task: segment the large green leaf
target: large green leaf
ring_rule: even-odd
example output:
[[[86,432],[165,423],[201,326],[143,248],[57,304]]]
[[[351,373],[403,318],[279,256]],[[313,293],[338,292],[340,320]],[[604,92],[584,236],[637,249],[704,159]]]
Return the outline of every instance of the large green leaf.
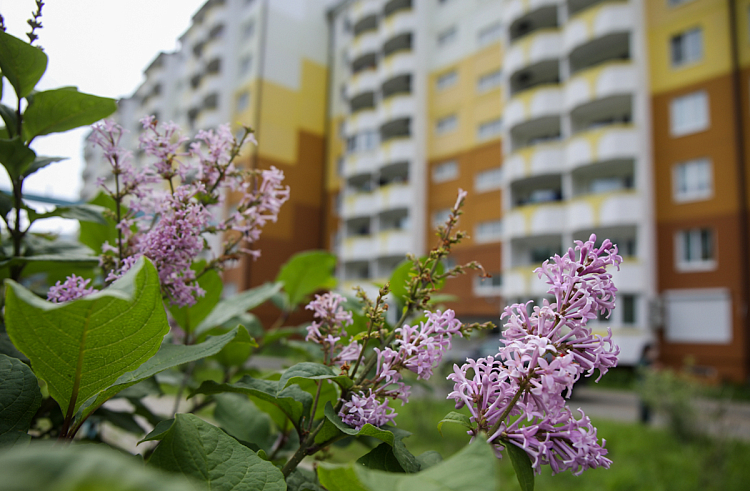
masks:
[[[111,385],[97,395],[93,397],[83,405],[79,419],[84,419],[92,412],[98,408],[105,402],[120,392],[167,369],[211,356],[217,353],[226,345],[235,338],[238,332],[237,328],[221,336],[210,337],[202,343],[195,345],[186,345],[164,344],[155,355],[133,371],[123,374]]]
[[[269,452],[275,438],[271,433],[272,421],[269,415],[258,409],[255,405],[246,395],[234,393],[215,394],[216,404],[214,410],[214,418],[218,425],[230,435],[241,441],[250,443],[265,451]]]
[[[188,478],[144,467],[142,461],[114,450],[105,445],[52,445],[47,442],[38,442],[24,449],[16,448],[0,452],[0,481],[5,491],[37,491],[44,490],[67,491],[183,491],[187,489],[202,489],[199,483],[190,483]]]
[[[27,43],[5,32],[0,31],[0,70],[14,88],[18,97],[25,97],[36,85],[46,70],[48,58],[42,50]]]
[[[437,426],[438,430],[442,436],[442,427],[444,423],[448,423],[459,424],[469,429],[473,429],[473,426],[469,417],[465,414],[451,411],[439,422]]]
[[[36,378],[29,367],[16,358],[0,354],[0,405],[0,436],[10,433],[20,432],[25,434],[28,429],[32,418],[41,404],[42,396]]]
[[[108,116],[116,111],[117,107],[114,99],[100,97],[65,88],[34,93],[33,99],[24,113],[24,122],[23,129],[25,141],[29,141],[38,136],[59,132],[67,131],[78,127],[92,124]]]
[[[505,446],[516,474],[516,476],[522,491],[533,491],[535,479],[531,461],[526,451],[511,443],[507,443]]]
[[[149,459],[148,466],[182,474],[203,483],[210,489],[219,489],[225,491],[287,491],[283,473],[271,463],[260,458],[251,450],[216,427],[191,414],[177,414],[173,423]]]
[[[0,139],[0,162],[6,169],[11,179],[15,180],[19,178],[28,168],[32,164],[36,157],[35,152],[26,146],[23,142],[20,137],[15,137],[11,139]]]
[[[175,321],[179,324],[181,328],[187,332],[192,332],[193,328],[199,325],[216,306],[220,299],[222,293],[223,285],[221,278],[216,270],[209,270],[202,275],[198,280],[198,284],[205,292],[204,297],[199,297],[193,306],[180,307],[176,306],[170,306],[169,310]],[[206,261],[202,260],[194,263],[191,268],[195,271],[201,271],[205,267]]]
[[[16,110],[4,104],[0,104],[0,116],[5,124],[5,127],[7,134],[5,137],[11,137],[16,136],[17,124],[18,120]]]
[[[25,170],[23,175],[26,177],[49,165],[54,163],[69,159],[66,157],[57,157],[41,156],[37,156],[30,166]]]
[[[500,488],[495,474],[496,460],[489,444],[479,439],[448,459],[417,473],[411,474],[392,473],[375,470],[356,464],[339,465],[321,464],[318,469],[318,474],[321,484],[330,491],[348,491],[352,490],[379,491],[387,489],[398,491],[494,491]]]
[[[73,415],[83,403],[113,383],[123,374],[138,367],[155,354],[169,328],[161,297],[160,286],[156,269],[147,259],[140,259],[131,270],[105,290],[71,302],[56,304],[44,301],[20,285],[10,280],[6,280],[6,329],[15,346],[31,360],[35,374],[46,382],[51,396],[58,402],[64,414]]]
[[[310,413],[313,400],[312,396],[295,385],[279,391],[279,385],[277,381],[256,379],[249,376],[245,376],[237,382],[232,384],[220,384],[213,381],[206,381],[189,396],[192,397],[197,394],[212,395],[227,392],[247,394],[257,401],[263,401],[271,404],[279,409],[292,423],[298,429],[300,421]],[[284,427],[284,421],[277,418],[274,413],[269,413],[279,427]]]
[[[38,213],[31,209],[26,209],[29,215],[29,219],[33,221],[42,219],[58,217],[97,223],[104,225],[107,224],[103,215],[104,208],[99,206],[87,204],[76,205],[60,206],[48,212]]]
[[[229,343],[218,353],[213,358],[226,367],[241,366],[247,361],[253,349],[258,347],[258,343],[249,334],[245,326],[239,325],[237,337]]]
[[[290,311],[306,299],[309,295],[319,290],[335,288],[337,281],[334,275],[334,270],[336,263],[336,256],[324,251],[309,251],[296,254],[282,267],[275,281],[283,282],[286,295],[286,306]]]
[[[211,312],[194,330],[197,335],[205,332],[215,327],[220,326],[232,319],[263,303],[280,290],[282,284],[276,283],[265,283],[265,284],[232,296],[219,302]]]
[[[292,384],[299,383],[299,379],[304,379],[318,381],[327,380],[331,380],[339,384],[342,388],[347,389],[353,385],[353,381],[348,376],[344,375],[336,374],[332,368],[318,363],[306,362],[302,362],[291,367],[284,372],[279,382],[279,388],[282,389]]]

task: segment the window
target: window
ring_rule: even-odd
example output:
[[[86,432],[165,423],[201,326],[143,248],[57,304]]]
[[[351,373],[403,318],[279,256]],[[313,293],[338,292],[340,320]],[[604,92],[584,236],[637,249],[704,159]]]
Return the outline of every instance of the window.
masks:
[[[236,104],[236,110],[238,113],[243,111],[248,108],[250,100],[250,95],[249,91],[244,91],[237,97]]]
[[[732,341],[732,310],[731,297],[728,290],[721,288],[709,289],[687,289],[673,290],[664,292],[665,306],[665,336],[668,341],[694,343],[728,343]]]
[[[702,60],[703,49],[702,44],[702,28],[695,28],[672,36],[670,45],[671,51],[671,62],[673,67],[678,67]]]
[[[480,124],[478,128],[477,135],[478,140],[486,140],[500,135],[502,128],[502,118],[498,118]]]
[[[632,325],[637,323],[637,296],[630,294],[619,294],[620,305],[618,306],[621,310],[622,316],[622,323],[625,325]]]
[[[246,75],[250,72],[252,65],[252,55],[244,55],[239,61],[239,66],[238,73],[241,77]]]
[[[443,162],[432,167],[432,181],[435,183],[440,183],[452,180],[458,178],[458,163],[454,160]]]
[[[456,130],[458,125],[458,117],[454,114],[438,119],[436,123],[436,132],[439,134],[444,134]]]
[[[504,174],[503,172],[503,168],[500,166],[480,172],[475,175],[474,186],[476,192],[482,192],[500,189],[502,186]]]
[[[692,1],[694,0],[667,0],[668,5],[671,7],[675,7]]]
[[[712,169],[711,162],[707,159],[697,159],[677,164],[673,168],[673,197],[676,202],[686,202],[709,199],[712,195]]]
[[[454,42],[457,38],[457,28],[454,26],[449,27],[451,28],[446,29],[439,33],[438,32],[437,43],[439,47],[444,47]]]
[[[458,78],[458,74],[456,70],[451,71],[443,74],[438,77],[436,82],[436,86],[437,90],[444,90],[456,84]]]
[[[379,132],[376,130],[371,130],[362,132],[347,139],[347,153],[372,151],[378,147],[380,139],[379,138]]]
[[[242,26],[242,34],[241,34],[243,41],[252,37],[254,33],[255,28],[254,30],[255,25],[253,20],[251,20],[247,22]]]
[[[444,225],[448,219],[450,215],[451,210],[450,208],[446,208],[433,212],[432,217],[432,225],[434,229],[441,225]]]
[[[500,69],[495,70],[495,71],[487,73],[483,75],[478,79],[477,86],[477,92],[485,92],[500,86],[502,79],[502,73]]]
[[[484,278],[480,275],[476,275],[474,278],[474,292],[476,296],[493,295],[499,295],[502,287],[502,275],[499,271],[495,273],[492,273],[490,277]]]
[[[501,23],[497,22],[481,29],[478,33],[478,42],[479,46],[485,46],[501,39],[502,33],[502,28]]]
[[[672,99],[670,107],[670,118],[671,136],[676,137],[681,136],[706,130],[709,126],[709,105],[708,96],[705,91],[700,91]]]
[[[707,228],[696,228],[678,232],[676,238],[676,247],[677,269],[684,271],[697,271],[714,269],[716,265],[714,253],[714,242],[712,229]]]
[[[475,241],[479,243],[497,241],[501,240],[503,232],[503,223],[502,218],[498,220],[479,222],[476,226]]]

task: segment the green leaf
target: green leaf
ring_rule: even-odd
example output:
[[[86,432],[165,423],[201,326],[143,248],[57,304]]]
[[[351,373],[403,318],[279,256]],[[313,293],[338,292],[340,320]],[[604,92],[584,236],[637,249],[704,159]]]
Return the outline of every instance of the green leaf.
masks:
[[[369,469],[358,464],[336,465],[322,463],[318,468],[318,476],[322,485],[330,491],[347,491],[351,490],[378,491],[386,489],[424,491],[494,491],[501,488],[495,474],[496,459],[489,445],[481,439],[472,443],[450,458],[420,472],[412,474],[392,473]]]
[[[229,343],[218,353],[213,357],[225,367],[240,366],[246,362],[250,355],[253,349],[258,347],[258,343],[249,334],[246,328],[240,324],[236,338]]]
[[[29,219],[33,221],[48,218],[59,217],[78,220],[81,221],[92,222],[104,225],[107,223],[103,215],[104,208],[99,206],[87,204],[78,205],[60,206],[48,212],[38,213],[30,209],[26,209],[29,215]]]
[[[353,385],[353,381],[348,376],[336,374],[332,368],[318,363],[306,362],[302,362],[291,367],[284,372],[279,382],[279,388],[282,389],[292,384],[299,383],[298,379],[317,380],[331,380],[339,384],[342,388],[347,389]]]
[[[254,452],[241,444],[218,428],[191,414],[177,414],[173,424],[149,459],[148,466],[183,474],[203,483],[210,489],[219,489],[229,491],[286,491],[286,485],[283,474],[273,464],[262,459]]]
[[[464,426],[468,429],[474,429],[470,419],[467,415],[453,411],[451,411],[438,423],[437,428],[442,436],[442,427],[445,422],[450,423],[459,424]]]
[[[425,470],[443,461],[442,456],[438,452],[434,451],[426,451],[418,456],[417,459],[420,464],[420,469]]]
[[[46,70],[48,58],[42,50],[6,33],[0,31],[0,70],[14,88],[18,97],[25,97],[36,85]]]
[[[216,404],[214,411],[214,418],[218,425],[230,435],[241,441],[252,443],[269,452],[275,438],[271,433],[272,421],[269,415],[259,410],[255,405],[246,395],[233,393],[225,393],[215,395]]]
[[[102,244],[106,242],[113,246],[117,246],[117,231],[114,220],[105,217],[105,224],[94,223],[90,222],[80,222],[79,241],[90,248],[98,255],[102,253]],[[92,205],[98,205],[115,213],[116,206],[115,201],[109,196],[101,192],[88,203]],[[123,206],[123,214],[126,211]]]
[[[201,489],[184,477],[144,467],[141,460],[123,454],[104,445],[97,444],[53,446],[47,442],[37,442],[23,449],[14,448],[0,452],[0,480],[3,484],[3,489],[17,491],[59,490],[64,491],[183,491],[187,489]]]
[[[533,491],[534,487],[534,473],[530,458],[526,452],[512,443],[506,443],[505,447],[509,456],[517,477],[520,486],[522,491]]]
[[[205,292],[204,297],[199,297],[194,305],[184,307],[170,306],[169,310],[175,321],[187,332],[192,332],[193,328],[201,323],[211,311],[215,308],[221,297],[223,286],[221,278],[216,270],[209,270],[198,279],[198,284]],[[202,271],[206,263],[204,260],[194,262],[191,268],[194,271],[198,272]]]
[[[370,424],[365,424],[359,431],[345,424],[334,410],[332,405],[329,402],[325,407],[325,422],[323,427],[319,433],[315,436],[315,443],[323,443],[343,433],[352,436],[370,436],[389,444],[390,446],[394,446],[394,442],[397,441],[394,435],[391,431],[383,430]]]
[[[0,104],[0,116],[3,120],[8,136],[6,137],[11,137],[16,136],[17,122],[17,114],[15,110],[4,104]]]
[[[10,195],[0,192],[0,214],[5,217],[14,207],[13,199]]]
[[[0,354],[0,407],[0,436],[11,433],[20,432],[25,434],[29,428],[32,419],[40,405],[42,398],[37,379],[27,365],[15,358]]]
[[[277,381],[263,380],[246,376],[233,384],[220,384],[210,380],[202,383],[200,387],[191,393],[190,397],[199,394],[211,395],[226,392],[232,392],[246,394],[258,401],[265,401],[280,409],[283,414],[291,421],[295,428],[299,428],[301,418],[309,415],[313,400],[312,396],[297,386],[292,386],[279,391]],[[276,419],[272,412],[271,415],[278,427],[284,427],[284,421]]]
[[[25,111],[23,128],[25,141],[29,141],[38,136],[54,133],[67,131],[78,127],[92,124],[108,116],[116,111],[117,105],[114,99],[100,97],[65,88],[36,92],[33,99]]]
[[[147,259],[140,259],[125,275],[103,291],[64,304],[55,304],[42,300],[20,285],[10,280],[6,280],[6,329],[15,346],[30,359],[36,375],[47,383],[50,394],[59,404],[64,414],[73,415],[85,401],[111,385],[123,374],[138,367],[154,355],[169,328],[161,298],[160,286],[156,269]]]
[[[26,177],[51,164],[69,159],[66,157],[60,157],[38,156],[23,174],[25,178]]]
[[[413,262],[409,260],[403,260],[393,271],[389,280],[389,283],[391,294],[401,308],[404,304],[404,299],[408,293],[407,284],[411,277],[410,273],[412,272]]]
[[[320,251],[309,251],[296,254],[282,267],[275,281],[283,282],[288,310],[292,310],[301,303],[311,294],[319,290],[335,288],[337,281],[333,273],[336,262],[336,257],[328,252]]]
[[[266,283],[258,287],[248,290],[242,292],[224,300],[220,301],[207,317],[195,328],[195,333],[198,335],[218,326],[222,325],[226,322],[265,302],[278,291],[279,291],[282,285],[278,283]]]
[[[211,356],[217,353],[237,335],[238,329],[233,330],[221,336],[211,337],[202,343],[195,345],[184,345],[166,344],[162,345],[158,352],[135,370],[122,375],[111,385],[94,397],[88,400],[82,407],[81,413],[77,419],[84,419],[108,400],[118,393],[167,369]]]
[[[16,180],[26,171],[36,158],[35,152],[26,146],[19,136],[11,139],[0,139],[0,162],[6,169],[11,179]]]
[[[122,411],[115,411],[104,408],[100,408],[96,415],[96,417],[112,424],[128,432],[138,435],[142,435],[145,431],[136,420],[133,413]]]
[[[321,487],[318,483],[316,474],[310,470],[298,467],[287,478],[288,491],[327,491]]]
[[[392,447],[386,443],[382,443],[371,451],[358,459],[356,462],[372,470],[379,470],[387,472],[393,472],[404,473],[404,470],[394,455]]]

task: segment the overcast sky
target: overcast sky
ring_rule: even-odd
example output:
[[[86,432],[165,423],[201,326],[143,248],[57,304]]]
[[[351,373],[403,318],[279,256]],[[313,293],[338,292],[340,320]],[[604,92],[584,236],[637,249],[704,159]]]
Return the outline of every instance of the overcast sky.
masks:
[[[117,98],[130,95],[143,80],[142,72],[160,51],[173,51],[177,46],[177,39],[188,27],[192,16],[206,0],[46,0],[42,20],[43,28],[37,31],[40,39],[36,42],[43,47],[49,58],[48,67],[39,87],[45,89],[74,85],[81,91],[96,95]],[[68,199],[77,199],[80,187],[80,176],[83,166],[82,159],[84,128],[62,134],[42,137],[36,140],[33,146],[38,155],[66,156],[71,159],[50,166],[26,180],[24,191]],[[29,26],[25,23],[35,8],[35,0],[0,0],[0,10],[9,33],[25,40]],[[9,190],[10,186],[7,176],[0,169],[0,188]]]

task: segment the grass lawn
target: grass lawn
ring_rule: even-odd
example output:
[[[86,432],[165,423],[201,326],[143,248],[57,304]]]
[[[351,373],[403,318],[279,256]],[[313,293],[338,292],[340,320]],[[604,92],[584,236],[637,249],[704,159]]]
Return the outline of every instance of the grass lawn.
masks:
[[[750,443],[728,441],[713,441],[681,443],[665,430],[595,419],[594,423],[599,431],[599,436],[607,440],[608,456],[614,462],[609,470],[603,469],[589,470],[577,477],[567,472],[552,476],[547,467],[536,480],[536,490],[574,490],[578,491],[597,490],[750,490]],[[443,437],[437,430],[437,422],[454,407],[450,401],[423,399],[413,401],[403,407],[398,407],[398,426],[413,433],[404,443],[415,456],[427,450],[437,450],[444,458],[451,455],[468,442],[468,437],[458,425],[443,425]],[[498,472],[503,478],[503,490],[520,490],[508,458],[498,462]],[[355,444],[342,453],[336,452],[334,459],[357,458],[368,450]]]

